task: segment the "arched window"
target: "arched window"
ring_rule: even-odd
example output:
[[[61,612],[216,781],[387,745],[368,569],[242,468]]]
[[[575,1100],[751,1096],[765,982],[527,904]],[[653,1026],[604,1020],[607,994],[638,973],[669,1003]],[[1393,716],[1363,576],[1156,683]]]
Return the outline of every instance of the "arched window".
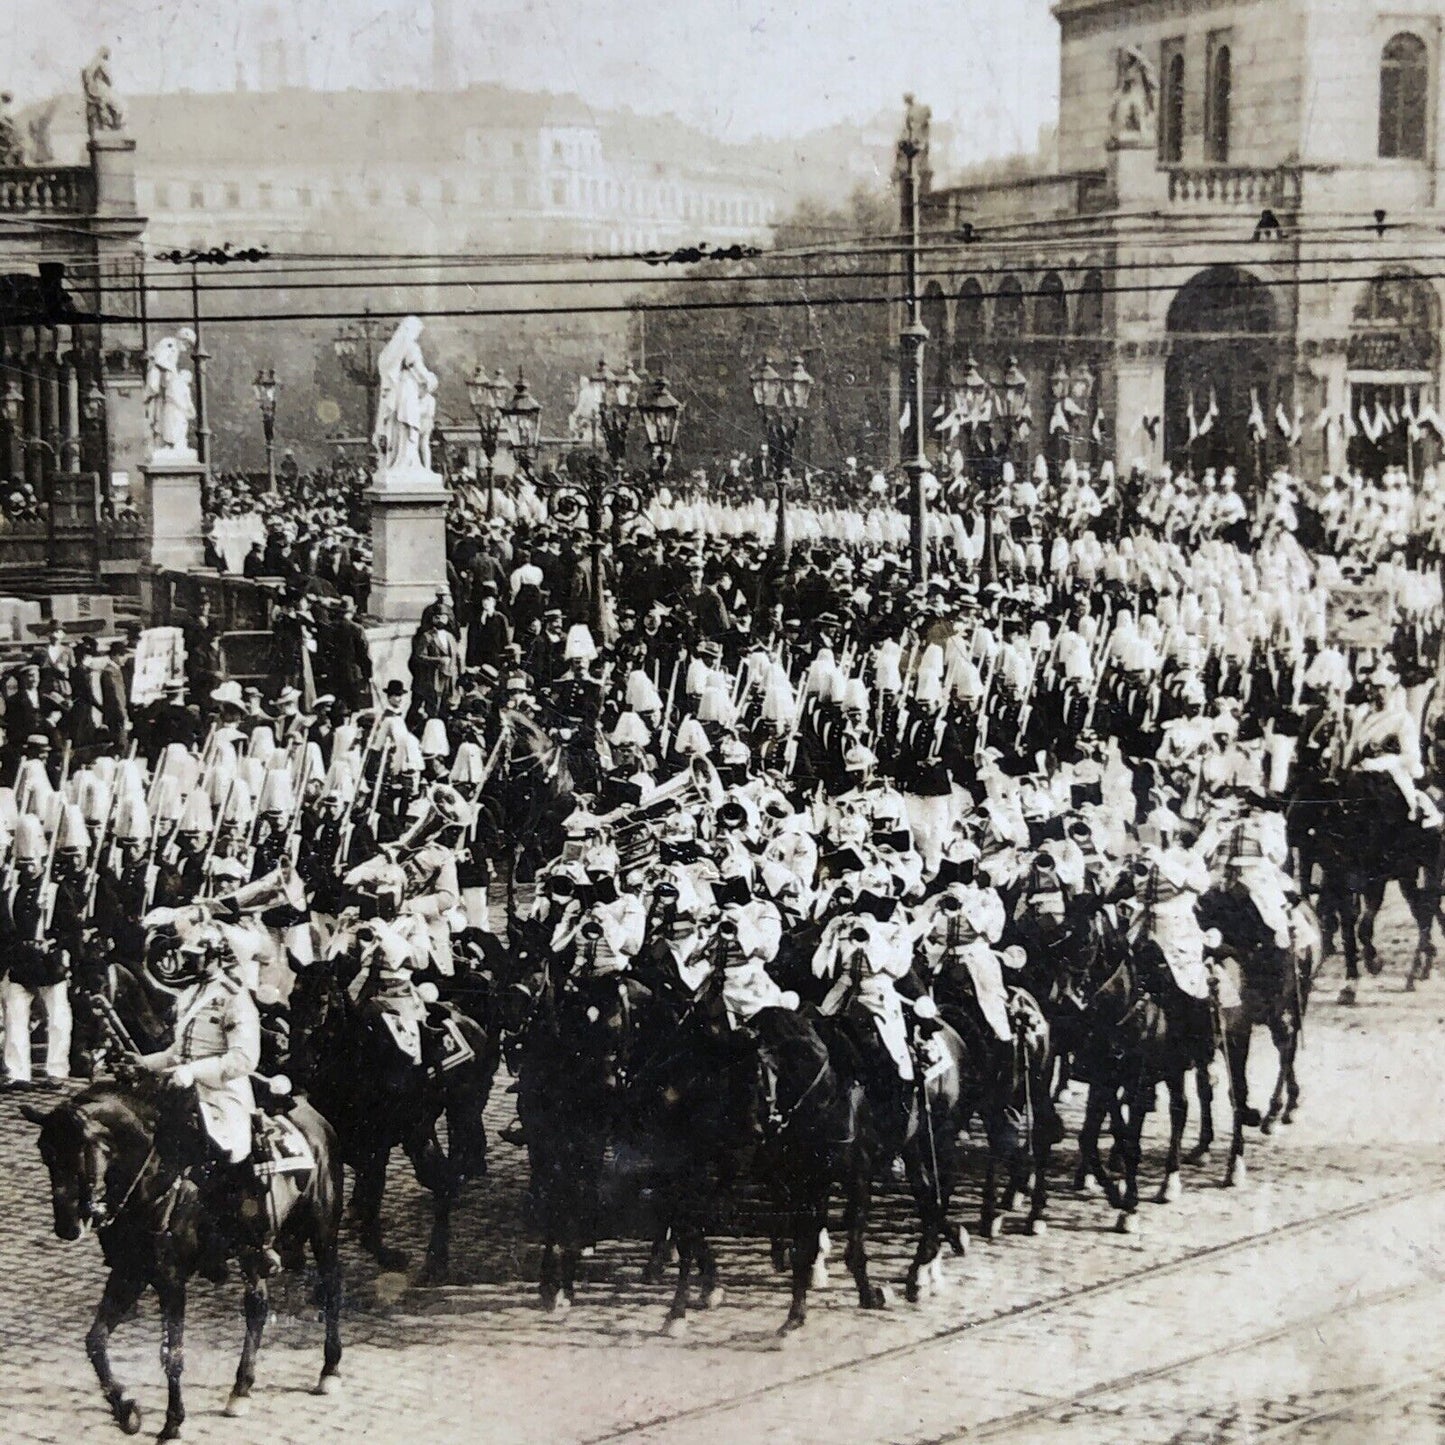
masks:
[[[1220,45],[1214,52],[1210,80],[1208,138],[1209,159],[1219,164],[1229,160],[1232,69],[1231,51],[1229,45]]]
[[[1017,277],[1010,275],[1001,280],[996,299],[994,325],[994,335],[1001,339],[1021,336],[1025,329],[1025,302],[1021,285]]]
[[[1185,63],[1183,54],[1177,50],[1168,57],[1164,74],[1164,91],[1160,122],[1160,159],[1167,163],[1178,163],[1182,157],[1185,104]]]
[[[1103,333],[1103,279],[1100,271],[1092,270],[1086,274],[1081,287],[1076,308],[1075,332],[1079,337],[1096,338]]]
[[[1380,74],[1379,156],[1383,158],[1424,159],[1427,154],[1427,123],[1429,104],[1429,59],[1426,44],[1418,37],[1409,33],[1399,33],[1390,40],[1383,50]]]
[[[984,339],[986,330],[985,295],[978,279],[970,277],[964,280],[959,288],[955,313],[955,326],[954,330],[955,348],[960,354],[965,354]]]
[[[1419,371],[1433,374],[1438,364],[1439,308],[1434,290],[1427,280],[1405,272],[1375,277],[1365,289],[1353,313],[1348,349],[1348,364],[1351,370],[1394,371]]]
[[[1066,335],[1068,330],[1068,312],[1063,283],[1057,273],[1050,272],[1042,279],[1034,308],[1034,334],[1049,337],[1061,337]]]

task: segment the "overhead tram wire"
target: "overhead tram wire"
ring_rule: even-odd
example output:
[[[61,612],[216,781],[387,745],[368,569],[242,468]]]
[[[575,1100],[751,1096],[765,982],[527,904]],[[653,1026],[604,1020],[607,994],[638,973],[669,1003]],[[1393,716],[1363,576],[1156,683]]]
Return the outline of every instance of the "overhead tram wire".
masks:
[[[243,295],[247,293],[427,289],[526,289],[588,286],[641,288],[668,285],[696,285],[717,286],[774,283],[840,282],[894,279],[889,270],[839,270],[835,271],[771,271],[714,276],[689,273],[667,273],[643,279],[615,277],[590,278],[560,277],[513,278],[509,277],[446,277],[439,279],[420,278],[382,282],[361,279],[251,283],[241,280],[229,284],[213,280],[201,286],[203,294]],[[1235,256],[1181,260],[1064,263],[1046,268],[1054,274],[1079,274],[1185,270],[1193,272],[1236,263]],[[1291,264],[1303,266],[1366,265],[1366,258],[1342,258],[1331,256],[1302,256],[1291,259]],[[1368,264],[1376,266],[1407,265],[1437,258],[1415,253],[1368,256]],[[190,285],[146,285],[149,295],[191,294]],[[957,267],[922,271],[922,279],[954,278]],[[127,294],[132,288],[114,288]]]
[[[552,307],[426,308],[387,310],[206,314],[206,324],[254,324],[260,322],[314,322],[399,319],[412,315],[441,319],[531,317],[713,311],[736,311],[904,304],[903,295],[866,294],[854,296],[817,296],[661,301],[638,300],[616,304],[573,304]],[[1245,292],[1286,287],[1298,288],[1375,280],[1379,271],[1372,266],[1366,274],[1299,277],[1280,284],[1251,277],[1243,286],[1235,279],[1196,282],[1196,289]],[[1179,289],[1172,283],[1104,286],[1090,293],[1096,295],[1145,294]],[[172,316],[150,316],[151,325],[183,325],[189,318],[188,312]],[[1012,295],[1026,298],[1057,294],[1040,288],[1022,288]],[[1415,278],[1429,280],[1445,279],[1445,271],[1414,271]],[[101,322],[127,323],[134,318],[100,315]]]

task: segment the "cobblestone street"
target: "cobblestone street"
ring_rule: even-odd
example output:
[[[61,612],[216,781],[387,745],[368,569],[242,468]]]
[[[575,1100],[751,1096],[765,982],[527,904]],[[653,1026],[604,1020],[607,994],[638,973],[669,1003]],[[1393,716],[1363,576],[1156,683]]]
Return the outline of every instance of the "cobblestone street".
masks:
[[[1222,1189],[1223,1154],[1186,1174],[1186,1194],[1176,1205],[1144,1204],[1140,1234],[1120,1236],[1105,1202],[1072,1194],[1073,1140],[1056,1154],[1048,1235],[971,1241],[967,1259],[948,1261],[947,1289],[912,1307],[900,1298],[910,1230],[908,1203],[896,1185],[882,1190],[871,1240],[878,1278],[895,1286],[888,1312],[862,1314],[838,1262],[802,1336],[777,1345],[787,1294],[758,1238],[722,1241],[723,1302],[679,1341],[661,1336],[667,1289],[642,1284],[643,1241],[605,1242],[587,1264],[576,1308],[559,1322],[535,1306],[536,1253],[519,1224],[524,1173],[519,1151],[496,1144],[492,1179],[473,1188],[458,1216],[454,1247],[459,1284],[426,1290],[377,1271],[348,1243],[343,1394],[312,1397],[322,1342],[304,1282],[279,1283],[250,1419],[220,1416],[242,1338],[237,1289],[195,1284],[187,1326],[188,1440],[587,1441],[818,1440],[913,1442],[982,1438],[1035,1442],[1438,1441],[1445,1430],[1445,1384],[1436,1335],[1445,1289],[1445,1185],[1438,1050],[1445,1010],[1438,984],[1406,996],[1393,968],[1350,1010],[1336,1004],[1337,976],[1322,980],[1307,1028],[1299,1122],[1268,1139],[1251,1132],[1246,1185]],[[104,1439],[112,1428],[82,1346],[104,1273],[95,1241],[66,1246],[54,1238],[32,1130],[11,1100],[0,1106],[5,1230],[0,1245],[0,1389],[7,1442]],[[145,1432],[159,1428],[164,1399],[156,1305],[150,1297],[113,1342],[117,1371],[146,1411]],[[395,1168],[386,1208],[393,1242],[421,1254],[426,1203],[402,1168]],[[1158,1188],[1165,1121],[1161,1110],[1147,1131],[1146,1191]],[[1250,1068],[1255,1090],[1273,1083],[1273,1051],[1260,1033]],[[494,1132],[511,1110],[500,1080],[491,1110]],[[963,1218],[976,1218],[977,1180],[963,1190]]]

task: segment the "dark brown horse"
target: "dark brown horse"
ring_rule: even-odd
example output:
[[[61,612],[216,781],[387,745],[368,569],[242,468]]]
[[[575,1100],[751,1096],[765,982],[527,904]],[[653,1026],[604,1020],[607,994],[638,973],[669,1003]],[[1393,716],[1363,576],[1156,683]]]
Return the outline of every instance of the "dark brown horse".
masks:
[[[195,1095],[143,1077],[134,1085],[100,1082],[47,1113],[25,1104],[21,1113],[40,1128],[39,1149],[50,1178],[55,1234],[74,1242],[94,1228],[111,1271],[85,1344],[111,1412],[125,1434],[139,1432],[142,1411],[111,1371],[108,1338],[148,1288],[156,1289],[163,1319],[162,1355],[168,1384],[168,1406],[159,1441],[178,1438],[185,1415],[181,1387],[187,1282],[201,1265],[206,1222],[192,1166],[203,1154]],[[299,1265],[299,1248],[310,1246],[319,1275],[319,1297],[325,1321],[325,1349],[318,1394],[339,1389],[341,1280],[338,1246],[343,1183],[336,1137],[327,1121],[303,1101],[294,1101],[290,1113],[316,1160],[314,1170],[278,1188],[276,1248]],[[268,1311],[267,1284],[258,1249],[233,1248],[245,1275],[245,1343],[226,1413],[244,1414],[255,1377],[255,1364]]]

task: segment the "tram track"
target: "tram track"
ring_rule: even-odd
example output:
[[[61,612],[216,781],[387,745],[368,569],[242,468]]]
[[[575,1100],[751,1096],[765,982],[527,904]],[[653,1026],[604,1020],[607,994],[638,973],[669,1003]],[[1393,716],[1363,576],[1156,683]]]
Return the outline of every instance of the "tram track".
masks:
[[[729,1396],[652,1417],[582,1438],[581,1445],[600,1445],[641,1436],[784,1397],[790,1391],[835,1379],[843,1380],[859,1369],[894,1363],[904,1366],[912,1358],[944,1344],[1123,1292],[1142,1283],[1165,1279],[1281,1241],[1307,1235],[1416,1201],[1445,1194],[1445,1182],[1417,1185],[1300,1218],[1203,1248],[1173,1260],[1152,1264],[983,1316],[936,1329],[911,1340],[879,1350],[867,1351]],[[1133,1377],[1126,1375],[1078,1394],[1043,1402],[1015,1416],[923,1441],[920,1445],[942,1445],[945,1441],[995,1437],[1068,1407],[1073,1402],[1145,1382],[1155,1374],[1162,1377],[1208,1358],[1259,1345],[1304,1327],[1298,1320],[1250,1340],[1208,1351],[1189,1361],[1175,1361]],[[1422,1283],[1360,1299],[1360,1308],[1428,1287]]]

